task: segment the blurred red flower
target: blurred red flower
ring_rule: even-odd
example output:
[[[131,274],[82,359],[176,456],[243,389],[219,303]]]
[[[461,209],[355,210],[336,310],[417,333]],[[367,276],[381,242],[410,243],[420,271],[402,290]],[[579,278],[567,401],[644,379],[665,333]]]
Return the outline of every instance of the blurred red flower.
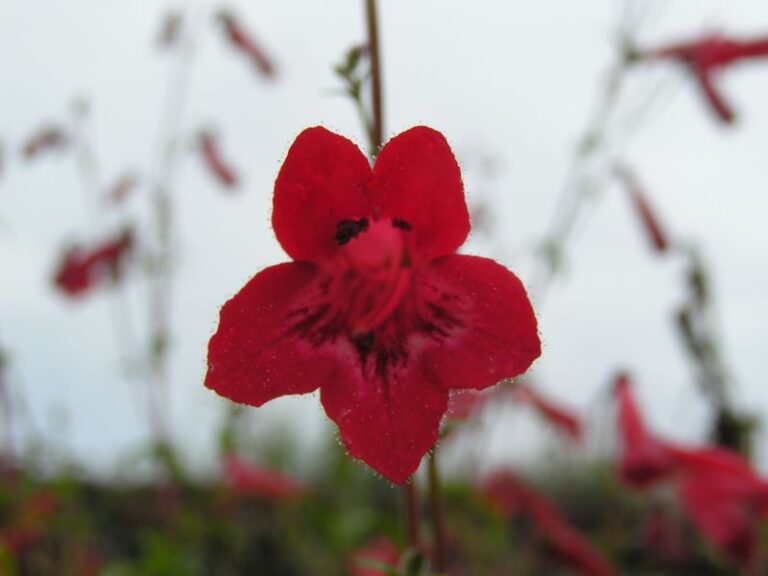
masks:
[[[225,478],[238,493],[250,495],[271,500],[288,500],[293,499],[301,495],[304,490],[292,479],[278,471],[251,465],[235,454],[229,454],[224,457],[223,464],[223,470]]]
[[[742,456],[718,447],[689,449],[656,439],[646,430],[631,392],[628,376],[621,374],[617,379],[616,390],[619,402],[619,422],[624,446],[619,474],[630,486],[643,487],[664,480],[676,482],[680,502],[687,516],[703,537],[730,559],[746,569],[756,560],[758,522],[768,517],[768,482],[760,477]]]
[[[400,557],[400,553],[397,546],[388,538],[384,537],[377,537],[370,542],[362,549],[356,552],[351,558],[349,564],[349,572],[351,576],[385,576],[393,571],[396,567]]]
[[[65,295],[72,298],[82,297],[95,287],[109,280],[115,281],[119,277],[125,261],[133,250],[134,244],[133,234],[130,229],[126,229],[117,236],[111,238],[92,248],[86,248],[77,246],[66,251],[58,265],[53,279],[55,287]]]
[[[621,450],[619,468],[619,475],[624,482],[633,487],[643,488],[669,478],[677,470],[678,462],[668,445],[654,437],[647,429],[634,398],[629,375],[625,373],[618,373],[614,384],[618,402],[618,424],[621,442]]]
[[[695,76],[704,95],[712,109],[720,120],[731,123],[736,116],[731,107],[718,90],[713,77],[716,72],[744,59],[768,57],[768,38],[741,40],[715,35],[709,35],[693,41],[675,44],[644,52],[645,58],[678,60],[683,63]]]
[[[582,426],[580,418],[570,411],[547,398],[530,386],[521,384],[513,387],[511,391],[514,398],[529,405],[544,419],[555,428],[569,437],[573,440],[580,440],[582,435]]]
[[[610,576],[617,572],[591,543],[571,526],[553,502],[524,483],[512,471],[500,470],[488,477],[481,487],[481,491],[490,502],[506,517],[525,515],[532,520],[540,538],[550,546],[553,560],[585,576]]]
[[[295,262],[272,266],[259,273],[222,308],[218,330],[209,343],[206,385],[230,400],[257,406],[282,395],[308,393],[318,389],[327,415],[336,422],[347,450],[397,484],[405,482],[435,442],[451,389],[482,389],[525,371],[541,352],[536,320],[522,284],[510,271],[490,259],[453,254],[468,235],[470,226],[459,167],[443,135],[427,127],[415,127],[395,137],[383,147],[372,170],[362,152],[349,140],[317,126],[303,131],[292,146],[276,180],[272,221],[279,242]]]
[[[199,146],[201,155],[206,166],[219,183],[227,188],[233,189],[237,187],[238,183],[238,177],[234,170],[224,159],[219,146],[218,140],[213,133],[206,131],[202,131],[199,135]]]
[[[669,247],[669,242],[667,234],[650,202],[647,194],[639,182],[636,176],[627,167],[620,167],[617,171],[618,176],[624,185],[624,187],[629,195],[634,209],[654,250],[658,253],[665,253]]]
[[[218,17],[224,27],[225,32],[229,41],[235,48],[243,53],[263,76],[270,78],[275,76],[275,66],[268,54],[263,49],[245,29],[233,14],[225,9],[219,12]]]
[[[16,504],[17,507],[10,523],[0,528],[0,547],[4,548],[14,557],[24,554],[29,548],[35,545],[42,536],[49,521],[59,507],[58,498],[52,493],[44,489],[40,489],[29,495],[20,499]]]
[[[44,152],[48,151],[65,149],[69,142],[69,138],[64,130],[58,126],[52,124],[43,126],[31,135],[23,145],[22,150],[23,157],[28,160],[34,159]]]

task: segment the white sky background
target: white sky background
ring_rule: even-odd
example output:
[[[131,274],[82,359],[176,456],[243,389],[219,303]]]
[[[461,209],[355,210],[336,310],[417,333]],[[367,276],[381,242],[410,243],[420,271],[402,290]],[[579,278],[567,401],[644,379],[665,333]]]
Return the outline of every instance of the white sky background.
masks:
[[[0,137],[6,152],[0,183],[0,337],[13,358],[12,386],[26,399],[32,421],[52,445],[97,469],[107,469],[147,437],[146,420],[136,385],[122,377],[113,338],[106,290],[74,305],[55,294],[48,281],[61,243],[108,232],[118,220],[106,208],[89,218],[72,154],[47,155],[28,165],[19,161],[18,146],[43,121],[68,119],[73,98],[83,95],[91,101],[90,134],[106,186],[128,166],[146,170],[153,162],[156,130],[172,54],[155,50],[155,40],[168,4],[93,0],[0,0]],[[613,57],[613,33],[618,1],[481,2],[385,0],[380,8],[387,131],[390,136],[419,123],[443,131],[460,157],[471,206],[481,201],[492,207],[497,236],[493,242],[477,236],[465,250],[497,257],[527,280],[531,270],[530,248],[548,227],[577,139],[591,111],[599,81]],[[181,251],[174,296],[171,413],[172,433],[191,462],[207,464],[225,403],[202,386],[207,341],[215,327],[220,305],[262,267],[286,260],[269,227],[272,184],[290,142],[306,126],[321,124],[363,143],[362,131],[350,102],[329,93],[339,85],[330,70],[348,47],[364,39],[362,1],[326,0],[322,2],[232,2],[228,4],[278,62],[279,79],[265,83],[225,41],[210,15],[217,6],[197,2],[201,14],[185,126],[188,135],[209,124],[219,129],[222,147],[245,181],[242,191],[229,195],[212,181],[193,152],[183,154],[174,180]],[[664,94],[626,151],[671,235],[697,242],[712,271],[726,359],[735,379],[738,403],[766,414],[768,391],[764,386],[765,323],[768,319],[766,227],[768,164],[768,61],[733,68],[719,79],[740,120],[732,130],[719,126],[682,70],[668,65],[639,69],[632,81],[639,95],[660,82]],[[636,375],[639,395],[655,428],[672,437],[697,440],[705,430],[707,412],[670,321],[682,294],[682,262],[654,258],[623,191],[613,185],[590,204],[571,244],[566,274],[550,292],[539,313],[545,352],[535,371],[547,393],[597,417],[596,399],[618,367],[629,367]],[[768,4],[763,0],[654,1],[638,37],[650,46],[716,29],[743,37],[768,32]],[[280,399],[250,415],[256,423],[298,422],[307,439],[328,428],[317,397]],[[548,434],[517,412],[504,415],[512,424],[493,435],[497,456],[512,459],[537,455]],[[128,289],[140,323],[147,317],[141,284],[132,282]],[[128,203],[128,212],[146,217],[147,190],[142,188]],[[491,156],[501,168],[492,182],[483,172],[480,157]]]

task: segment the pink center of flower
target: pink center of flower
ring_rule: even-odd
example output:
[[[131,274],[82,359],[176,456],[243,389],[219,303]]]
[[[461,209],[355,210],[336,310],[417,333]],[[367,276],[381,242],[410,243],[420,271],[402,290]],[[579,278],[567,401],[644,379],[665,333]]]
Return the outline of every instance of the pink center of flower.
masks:
[[[343,259],[351,273],[348,315],[348,325],[352,337],[356,339],[371,333],[393,315],[408,290],[411,277],[411,264],[407,236],[410,226],[401,220],[370,220],[364,218],[357,220],[343,220],[337,226],[336,238]]]

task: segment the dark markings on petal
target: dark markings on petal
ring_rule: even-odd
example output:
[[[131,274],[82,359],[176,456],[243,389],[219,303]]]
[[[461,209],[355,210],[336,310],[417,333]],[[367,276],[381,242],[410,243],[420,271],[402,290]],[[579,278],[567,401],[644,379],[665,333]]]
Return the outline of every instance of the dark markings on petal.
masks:
[[[336,226],[336,231],[334,238],[338,246],[342,246],[346,244],[368,228],[368,218],[362,218],[357,220],[349,219],[345,219],[338,222]]]
[[[412,227],[407,221],[401,219],[395,218],[393,219],[392,220],[392,226],[399,229],[409,231],[413,228]]]
[[[444,307],[429,301],[427,307],[432,313],[435,319],[447,330],[464,327],[465,324],[455,315],[451,313]]]
[[[360,336],[353,338],[353,342],[357,351],[360,355],[362,360],[364,360],[374,347],[375,341],[375,333],[372,331]]]

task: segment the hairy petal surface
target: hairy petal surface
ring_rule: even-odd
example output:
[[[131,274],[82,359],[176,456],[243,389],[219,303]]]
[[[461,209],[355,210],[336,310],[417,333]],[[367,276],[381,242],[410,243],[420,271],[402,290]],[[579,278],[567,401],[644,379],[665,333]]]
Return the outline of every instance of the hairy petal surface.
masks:
[[[366,191],[371,172],[367,159],[355,144],[345,138],[320,127],[313,127],[305,130],[298,136],[291,147],[275,182],[272,222],[278,241],[289,256],[295,260],[321,261],[332,257],[337,247],[334,238],[339,221],[367,216],[370,210]]]
[[[525,372],[541,352],[536,319],[522,283],[514,274],[493,260],[474,256],[450,255],[434,260],[424,273],[440,297],[430,302],[430,311],[435,319],[451,320],[455,327],[446,338],[428,339],[423,345],[419,359],[422,372],[447,389],[467,388],[482,389],[493,385],[505,378],[513,377]]]
[[[373,212],[377,216],[400,219],[408,223],[412,229],[415,249],[426,258],[436,257],[454,252],[464,241],[470,230],[470,224],[459,166],[444,136],[431,128],[420,126],[409,129],[391,139],[382,149],[374,165],[370,188]]]
[[[317,347],[301,338],[300,324],[303,312],[317,300],[317,292],[324,276],[319,267],[308,263],[285,263],[267,268],[256,275],[231,299],[223,306],[217,331],[209,342],[208,367],[205,384],[219,394],[236,402],[259,406],[270,400],[283,395],[309,393],[335,377],[338,371],[338,360],[325,349]]]
[[[373,373],[366,376],[361,370],[329,382],[321,388],[321,400],[328,416],[338,424],[342,440],[350,455],[362,460],[395,484],[403,484],[417,468],[423,456],[436,442],[441,418],[447,407],[448,392],[407,363],[390,369],[384,374]]]

